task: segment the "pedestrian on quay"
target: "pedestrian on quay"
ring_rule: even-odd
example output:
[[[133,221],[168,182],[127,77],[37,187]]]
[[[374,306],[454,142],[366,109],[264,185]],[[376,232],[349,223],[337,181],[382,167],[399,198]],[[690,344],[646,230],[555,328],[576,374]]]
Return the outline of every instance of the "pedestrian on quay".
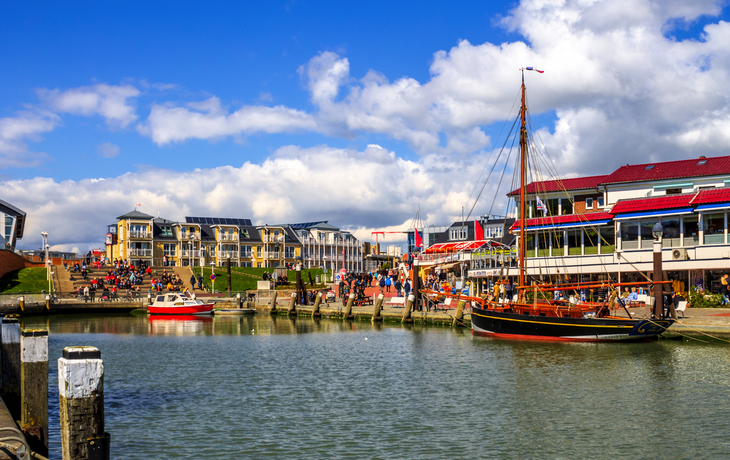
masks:
[[[730,302],[728,299],[728,274],[724,274],[721,278],[720,280],[721,284],[722,304],[722,305],[726,305]]]
[[[195,286],[196,280],[194,275],[191,275],[190,282],[190,284],[193,290],[195,290]]]
[[[84,302],[87,303],[89,299],[89,285],[85,286],[83,292],[84,298]]]
[[[386,284],[385,277],[381,275],[379,278],[378,285],[379,283],[379,292],[383,294],[384,290]]]
[[[89,288],[90,298],[91,303],[94,303],[95,301],[95,296],[96,288],[92,285],[90,289]]]
[[[406,279],[404,286],[405,297],[407,298],[409,295],[411,291],[411,287],[410,280],[408,279]]]
[[[388,276],[386,276],[385,279],[385,284],[386,292],[391,292],[390,288],[391,288],[392,283],[392,279]]]
[[[400,280],[401,279],[398,279],[395,284],[395,286],[397,297],[401,297],[402,284]]]
[[[203,280],[202,275],[198,275],[198,280],[197,278],[198,284],[198,289],[201,290],[202,290],[202,288]]]

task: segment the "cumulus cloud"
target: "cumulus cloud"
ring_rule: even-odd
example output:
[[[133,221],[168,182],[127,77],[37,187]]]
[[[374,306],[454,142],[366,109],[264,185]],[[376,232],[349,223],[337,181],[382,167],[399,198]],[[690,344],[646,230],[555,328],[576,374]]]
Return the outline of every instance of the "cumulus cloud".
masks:
[[[119,146],[115,145],[110,142],[106,142],[97,146],[97,153],[106,158],[112,158],[118,155],[120,151]]]
[[[142,134],[150,136],[155,143],[160,145],[192,139],[214,139],[242,134],[291,132],[296,131],[317,131],[317,122],[310,114],[282,106],[269,107],[263,106],[245,106],[230,114],[222,107],[220,101],[216,96],[203,101],[189,104],[185,107],[154,104],[146,123],[138,125],[138,131]]]
[[[60,121],[58,115],[45,111],[24,111],[13,117],[0,118],[0,168],[37,166],[47,155],[42,152],[33,152],[28,149],[27,141],[40,141],[42,133],[52,131]]]
[[[107,125],[113,128],[124,128],[137,119],[136,108],[133,104],[136,97],[140,94],[139,90],[130,85],[116,86],[105,84],[99,84],[91,86],[75,88],[63,92],[58,89],[49,89],[43,88],[37,89],[38,96],[48,108],[59,113],[67,113],[86,116],[99,115],[105,118]]]
[[[224,112],[204,112],[177,106],[155,106],[146,131],[158,145],[192,138],[209,139],[253,132],[285,132],[296,129],[349,138],[370,134],[384,134],[403,141],[420,154],[464,154],[492,147],[493,140],[484,132],[489,125],[503,121],[513,107],[519,88],[518,68],[529,64],[546,69],[546,74],[528,76],[528,99],[532,114],[552,113],[558,121],[542,133],[560,169],[570,175],[599,173],[636,158],[636,154],[665,159],[721,153],[730,146],[730,111],[727,106],[730,84],[730,24],[722,21],[705,26],[701,39],[678,40],[671,35],[675,29],[722,12],[722,2],[714,0],[685,1],[615,0],[523,0],[499,24],[525,38],[514,42],[473,44],[463,40],[448,51],[436,51],[430,66],[431,78],[423,83],[407,76],[392,81],[375,69],[358,78],[351,76],[349,58],[325,50],[297,69],[315,107],[310,113],[279,106],[271,110],[249,105],[230,115]],[[611,164],[593,161],[597,157],[612,159]],[[261,122],[254,124],[248,114]]]
[[[327,220],[334,225],[353,231],[358,238],[369,241],[372,231],[388,227],[406,229],[419,205],[429,221],[441,223],[458,217],[478,173],[444,157],[426,155],[417,162],[401,158],[393,152],[372,144],[362,151],[321,146],[306,148],[283,146],[260,164],[246,163],[238,167],[229,166],[179,173],[161,169],[148,169],[102,180],[56,181],[47,177],[4,182],[4,199],[27,212],[26,237],[19,243],[19,247],[36,247],[40,231],[51,231],[50,242],[85,249],[102,245],[105,226],[116,221],[116,217],[133,209],[137,202],[141,212],[174,220],[184,220],[185,215],[206,215],[249,218],[256,224]],[[477,162],[484,160],[478,156],[471,159]],[[452,180],[458,175],[458,183]]]

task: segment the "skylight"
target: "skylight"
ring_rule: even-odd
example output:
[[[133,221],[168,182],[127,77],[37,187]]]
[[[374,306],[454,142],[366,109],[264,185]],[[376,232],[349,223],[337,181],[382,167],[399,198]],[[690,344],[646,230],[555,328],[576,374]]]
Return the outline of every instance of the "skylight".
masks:
[[[708,159],[704,159],[700,160],[697,164],[698,165],[702,165],[706,164],[707,160]]]
[[[654,168],[656,166],[654,165],[650,165],[646,167],[645,170],[650,170]]]

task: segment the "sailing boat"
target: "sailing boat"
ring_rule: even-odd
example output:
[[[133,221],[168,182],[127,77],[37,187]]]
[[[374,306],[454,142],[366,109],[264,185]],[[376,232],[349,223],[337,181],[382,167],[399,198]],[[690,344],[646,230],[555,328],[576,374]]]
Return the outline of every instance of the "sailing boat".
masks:
[[[588,282],[580,285],[562,284],[527,284],[525,257],[525,225],[519,224],[519,282],[516,301],[483,300],[479,298],[468,298],[473,301],[471,320],[473,335],[529,340],[580,341],[598,342],[644,340],[653,338],[664,332],[675,321],[671,319],[633,319],[626,308],[627,317],[611,316],[611,309],[621,303],[616,288],[625,284],[634,286],[638,283]],[[532,67],[522,68],[521,104],[520,119],[521,124],[519,158],[520,181],[519,210],[520,222],[525,222],[526,210],[526,162],[528,139],[527,127],[524,72]],[[582,289],[607,289],[612,293],[609,300],[597,303],[572,303],[565,300],[553,299],[550,294],[557,290],[577,290]],[[638,284],[651,284],[647,282]]]

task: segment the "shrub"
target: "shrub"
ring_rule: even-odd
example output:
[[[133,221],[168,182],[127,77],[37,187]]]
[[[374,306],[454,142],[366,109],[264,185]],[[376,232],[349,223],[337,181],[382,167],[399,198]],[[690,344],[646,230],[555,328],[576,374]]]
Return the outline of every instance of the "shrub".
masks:
[[[689,306],[693,308],[717,308],[722,307],[722,294],[709,294],[697,287],[691,287],[689,295]]]

